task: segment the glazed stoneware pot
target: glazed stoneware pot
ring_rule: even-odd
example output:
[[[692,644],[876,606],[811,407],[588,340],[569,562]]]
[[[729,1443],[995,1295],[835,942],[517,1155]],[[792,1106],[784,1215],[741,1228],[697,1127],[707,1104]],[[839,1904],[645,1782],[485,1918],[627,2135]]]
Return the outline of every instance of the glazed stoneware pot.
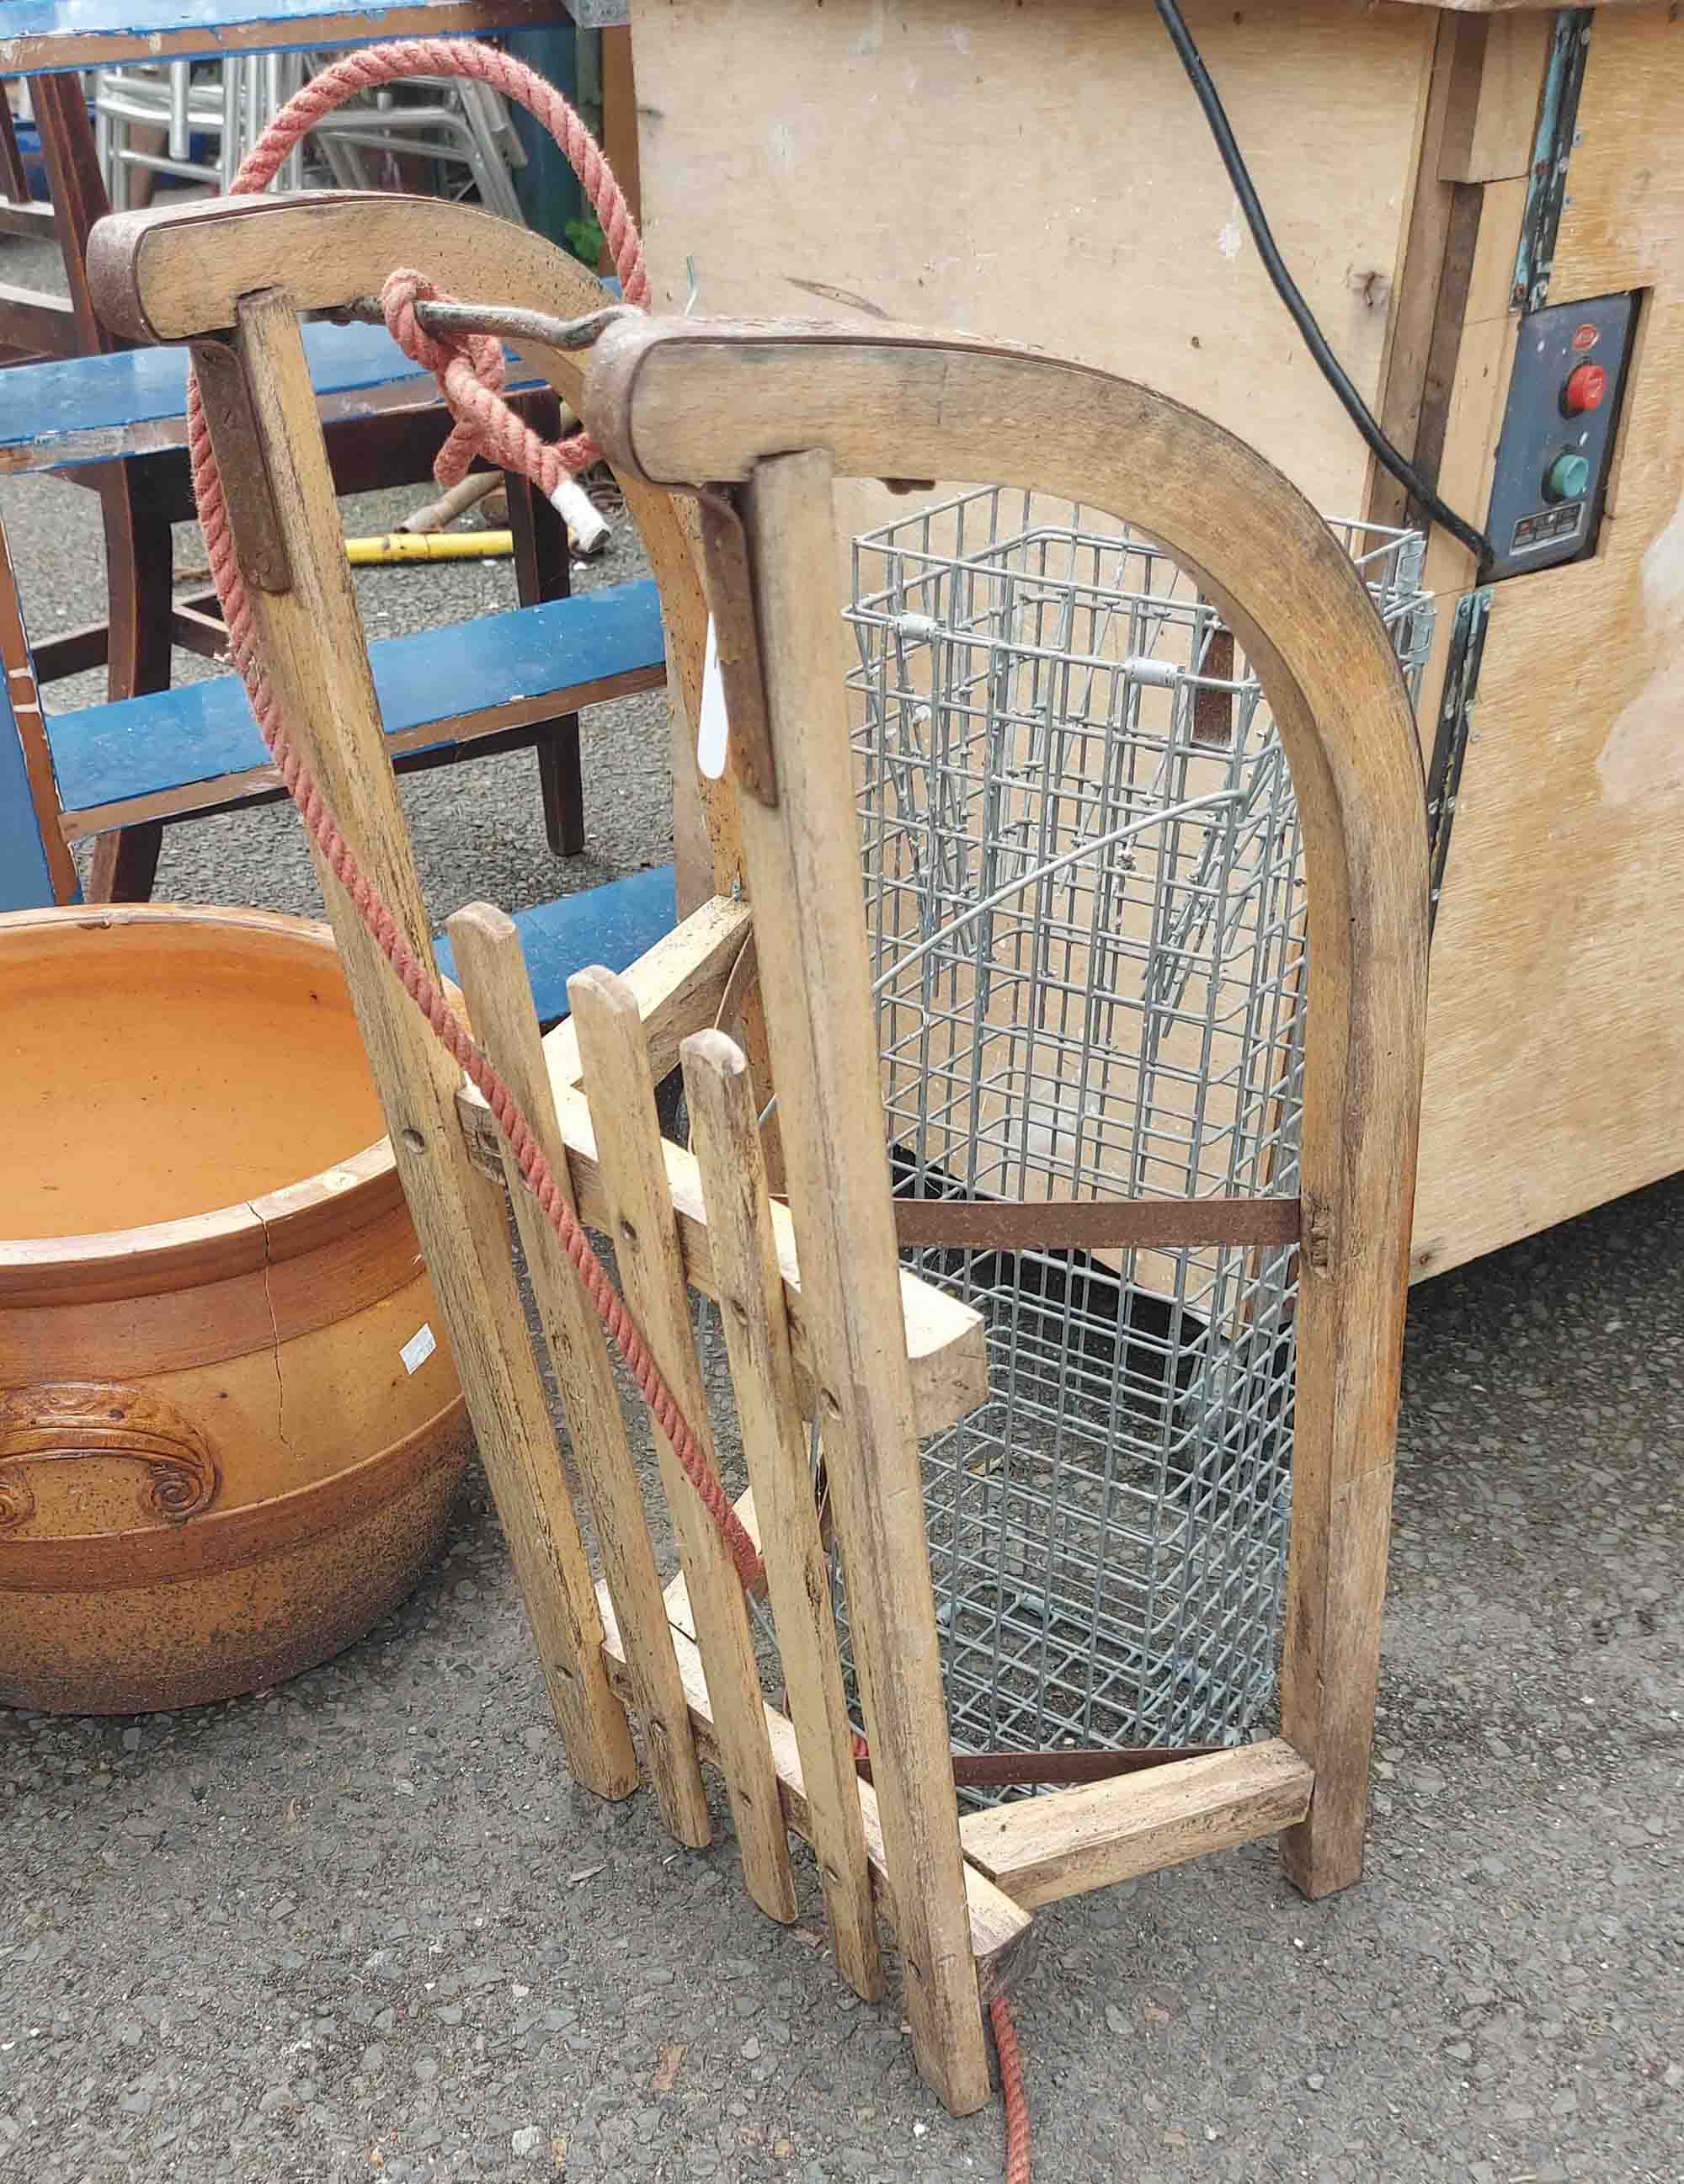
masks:
[[[0,1704],[86,1713],[171,1708],[264,1686],[313,1664],[358,1638],[404,1596],[440,1548],[470,1444],[459,1386],[389,1150],[332,935],[325,925],[254,911],[149,905],[0,916],[0,1038],[6,1084],[0,1146]]]

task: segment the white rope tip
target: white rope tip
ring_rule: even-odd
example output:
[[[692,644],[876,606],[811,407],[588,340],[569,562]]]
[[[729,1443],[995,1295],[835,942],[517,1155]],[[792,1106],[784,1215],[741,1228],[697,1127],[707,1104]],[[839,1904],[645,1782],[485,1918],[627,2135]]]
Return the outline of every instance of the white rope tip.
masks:
[[[723,682],[718,662],[715,623],[710,616],[706,629],[703,678],[698,724],[697,764],[700,772],[706,780],[719,780],[726,770],[728,744],[728,721]]]
[[[565,476],[549,498],[552,505],[566,521],[573,550],[582,556],[590,556],[605,548],[612,528],[577,481]]]

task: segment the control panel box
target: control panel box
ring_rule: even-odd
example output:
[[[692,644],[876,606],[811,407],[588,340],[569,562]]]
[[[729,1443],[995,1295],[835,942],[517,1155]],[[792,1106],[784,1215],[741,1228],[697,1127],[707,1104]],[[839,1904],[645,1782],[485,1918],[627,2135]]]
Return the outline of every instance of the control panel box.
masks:
[[[1523,317],[1497,460],[1487,530],[1494,551],[1487,577],[1498,578],[1579,559],[1592,550],[1602,512],[1636,315],[1636,298],[1625,293],[1539,309]]]

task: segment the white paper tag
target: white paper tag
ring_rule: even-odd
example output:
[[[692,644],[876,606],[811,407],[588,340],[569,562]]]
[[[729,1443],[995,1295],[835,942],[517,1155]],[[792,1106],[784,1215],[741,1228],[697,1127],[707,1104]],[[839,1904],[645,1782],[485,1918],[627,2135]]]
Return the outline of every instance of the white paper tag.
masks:
[[[432,1356],[437,1347],[436,1339],[429,1324],[424,1323],[414,1335],[400,1348],[399,1355],[408,1374],[411,1375]]]
[[[703,682],[700,699],[697,758],[700,772],[709,780],[722,778],[728,761],[728,724],[723,682],[718,664],[715,625],[710,616],[706,632]]]

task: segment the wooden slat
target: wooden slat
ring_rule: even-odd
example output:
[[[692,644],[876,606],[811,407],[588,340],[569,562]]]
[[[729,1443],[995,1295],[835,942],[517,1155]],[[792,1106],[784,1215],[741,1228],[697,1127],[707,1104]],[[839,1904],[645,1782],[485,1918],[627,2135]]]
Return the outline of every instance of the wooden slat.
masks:
[[[1438,172],[1444,181],[1475,185],[1525,174],[1532,157],[1536,121],[1553,25],[1550,17],[1539,10],[1464,19],[1456,21],[1459,64],[1439,157]]]
[[[606,1580],[626,1643],[638,1713],[645,1730],[648,1769],[666,1824],[679,1840],[699,1848],[711,1841],[711,1827],[637,1474],[604,1330],[572,1264],[506,1147],[505,1166],[521,1241],[567,1417],[576,1461],[587,1485]],[[447,926],[477,1037],[519,1102],[570,1206],[571,1192],[521,947],[514,922],[499,910],[477,904],[455,913]]]
[[[604,122],[604,148],[623,192],[633,220],[641,225],[640,150],[632,31],[629,23],[604,27],[600,34],[600,75]],[[604,272],[612,271],[611,265],[604,265]]]
[[[1277,1739],[973,1813],[960,1822],[966,1856],[1025,1908],[1180,1863],[1282,1830],[1303,1819],[1309,1808],[1313,1777],[1310,1766],[1285,1741]]]
[[[787,1691],[807,1791],[811,1825],[839,1968],[857,1994],[874,2000],[883,1984],[852,1752],[852,1739],[830,1599],[828,1568],[809,1472],[807,1439],[796,1395],[787,1318],[749,1068],[742,1052],[720,1032],[707,1031],[688,1037],[683,1049],[684,1079],[707,1209],[722,1321],[744,1449],[760,1520],[761,1539]]]
[[[1441,17],[1430,50],[1425,51],[1420,129],[1409,179],[1410,213],[1392,300],[1376,413],[1389,439],[1406,454],[1414,454],[1421,421],[1453,192],[1439,177],[1438,168],[1451,110],[1464,94],[1461,81],[1468,63],[1458,46],[1456,18]],[[1410,500],[1405,487],[1371,459],[1366,500],[1369,521],[1401,526],[1409,519]]]
[[[895,1231],[901,1246],[942,1246],[1000,1250],[1125,1247],[1187,1248],[1210,1245],[1281,1245],[1295,1243],[1300,1235],[1300,1206],[1296,1198],[1192,1198],[1157,1200],[1017,1201],[898,1199],[895,1201]]]
[[[903,1271],[900,1281],[904,1346],[913,1384],[917,1430],[922,1438],[942,1430],[988,1400],[988,1365],[983,1321],[975,1311]],[[662,1147],[668,1191],[677,1214],[687,1282],[711,1297],[717,1292],[697,1162],[684,1149],[666,1142]],[[593,1122],[584,1099],[576,1092],[557,1100],[558,1117],[567,1147],[570,1176],[583,1220],[601,1231],[611,1228],[611,1220]],[[798,1389],[804,1415],[811,1416],[816,1375],[809,1303],[801,1291],[792,1219],[785,1206],[773,1203],[772,1221],[789,1317]],[[501,1173],[494,1123],[477,1093],[465,1087],[458,1103],[465,1134],[477,1162]]]
[[[697,1635],[696,1624],[690,1605],[688,1588],[682,1570],[671,1578],[664,1591],[664,1607],[671,1626],[694,1641]],[[756,1546],[761,1545],[760,1526],[752,1487],[740,1494],[732,1504],[734,1514]]]
[[[476,1169],[459,1134],[454,1100],[461,1073],[404,994],[336,877],[317,865],[404,1187],[447,1326],[477,1438],[509,1543],[546,1681],[575,1777],[605,1797],[627,1794],[638,1779],[625,1713],[605,1680],[594,1584],[564,1478],[510,1256],[502,1190]],[[270,483],[292,588],[252,593],[256,641],[290,735],[419,962],[432,966],[428,924],[388,762],[310,380],[293,304],[283,291],[269,290],[242,304],[237,349],[258,426],[255,447],[220,413],[212,427],[220,466],[261,465]],[[243,559],[255,542],[237,539]]]
[[[923,1523],[919,1460],[877,1073],[846,713],[830,460],[816,452],[774,458],[755,467],[746,507],[780,800],[774,808],[739,793],[740,825],[783,1128],[789,1189],[812,1329],[826,1457],[906,1970],[906,2009],[919,2069],[955,2113],[969,2113],[989,2098],[989,2070],[967,1925],[935,1614]]]
[[[716,1468],[705,1391],[695,1351],[677,1221],[667,1191],[651,1077],[635,998],[621,980],[600,968],[578,972],[567,988],[590,1089],[620,1279],[626,1298],[710,1468]],[[761,1718],[763,1700],[743,1595],[728,1552],[664,1435],[655,1431],[661,1474],[687,1581],[700,1618],[697,1636],[714,1705],[722,1760],[747,1887],[767,1914],[788,1923],[797,1914],[787,1838]]]
[[[679,1045],[689,1033],[711,1026],[717,1019],[733,971],[752,930],[751,911],[747,903],[716,896],[691,913],[621,974],[638,1004],[653,1076],[657,1084],[678,1065]],[[546,1064],[556,1094],[575,1089],[583,1079],[577,1032],[570,1019],[548,1034],[543,1041]]]
[[[1033,1932],[1030,1915],[978,1869],[967,1864],[962,1872],[969,1942],[982,1997],[1001,1990],[1016,1971]],[[811,1814],[796,1735],[789,1719],[768,1705],[765,1707],[766,1734],[772,1751],[784,1817],[792,1830],[811,1841]],[[699,1652],[687,1627],[690,1621],[687,1595],[678,1595],[673,1642],[690,1705],[693,1727],[703,1757],[717,1764],[718,1751],[711,1705]],[[877,1792],[863,1781],[858,1786],[862,1826],[874,1894],[893,1924],[900,1924],[889,1877],[889,1864]],[[629,1691],[629,1673],[605,1589],[599,1589],[605,1632],[604,1656],[616,1688]]]

